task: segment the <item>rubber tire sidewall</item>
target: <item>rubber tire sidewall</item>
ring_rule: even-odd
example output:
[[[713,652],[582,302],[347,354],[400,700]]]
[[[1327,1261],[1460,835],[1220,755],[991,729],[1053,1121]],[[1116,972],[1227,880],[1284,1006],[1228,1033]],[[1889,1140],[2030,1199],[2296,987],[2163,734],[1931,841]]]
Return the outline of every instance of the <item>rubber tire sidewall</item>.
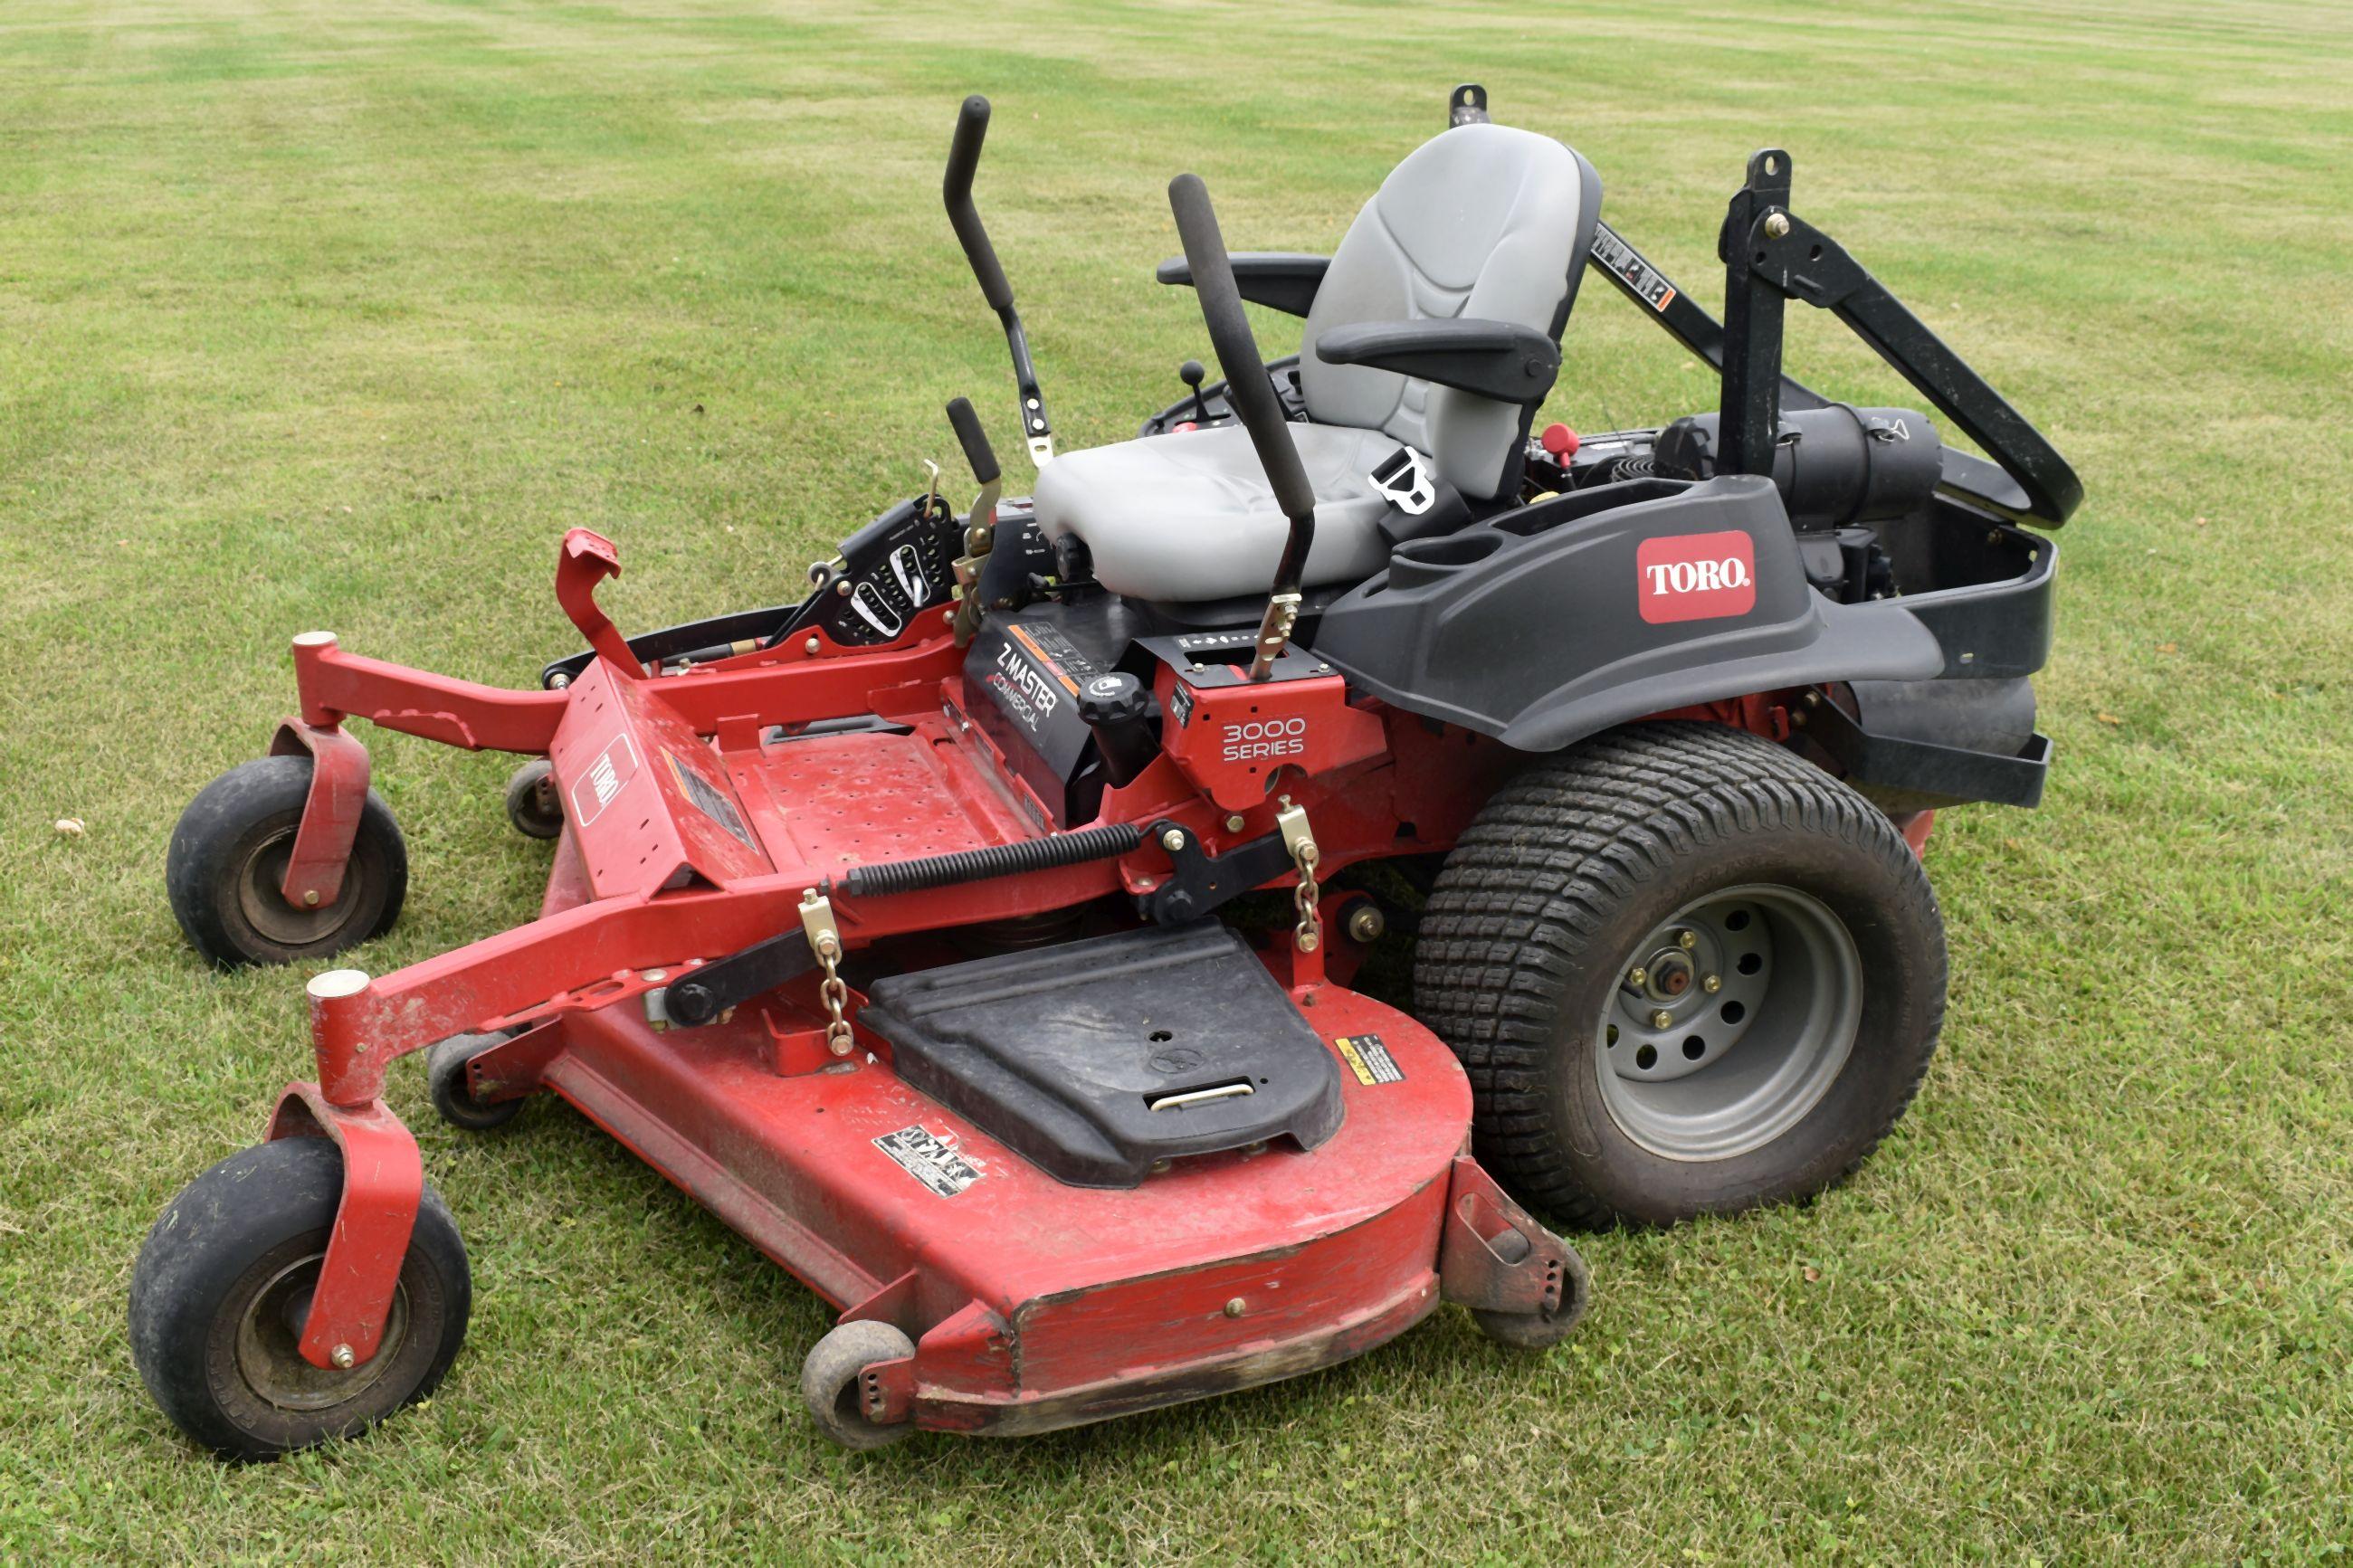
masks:
[[[249,1276],[274,1272],[283,1259],[325,1249],[343,1187],[342,1151],[325,1138],[295,1137],[248,1148],[212,1166],[174,1197],[151,1230],[133,1269],[128,1325],[134,1363],[154,1401],[185,1435],[227,1459],[257,1460],[356,1433],[432,1392],[447,1373],[464,1338],[470,1310],[470,1276],[462,1242],[445,1204],[427,1185],[399,1279],[408,1307],[407,1334],[391,1352],[396,1360],[350,1403],[315,1411],[285,1412],[260,1400],[235,1373],[234,1340]]]
[[[381,934],[395,923],[405,899],[408,873],[405,846],[388,805],[372,789],[368,792],[338,904],[350,906],[353,914],[322,939],[293,946],[275,942],[256,930],[238,906],[238,882],[246,860],[256,846],[290,824],[298,825],[308,799],[313,763],[307,754],[259,758],[224,773],[197,795],[174,826],[167,855],[166,887],[171,908],[185,935],[197,952],[220,969],[324,959]]]

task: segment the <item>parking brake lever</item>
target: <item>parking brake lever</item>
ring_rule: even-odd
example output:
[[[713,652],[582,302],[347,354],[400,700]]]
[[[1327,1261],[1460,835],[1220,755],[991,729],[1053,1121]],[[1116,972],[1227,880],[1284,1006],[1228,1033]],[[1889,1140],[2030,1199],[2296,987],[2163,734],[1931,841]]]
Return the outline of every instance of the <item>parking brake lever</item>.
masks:
[[[982,566],[992,548],[997,507],[1001,492],[1001,471],[975,410],[968,400],[959,396],[946,405],[946,413],[979,488],[964,529],[964,552],[954,563],[957,605],[953,623],[955,643],[960,647],[967,646],[977,628],[982,610],[977,587]]]

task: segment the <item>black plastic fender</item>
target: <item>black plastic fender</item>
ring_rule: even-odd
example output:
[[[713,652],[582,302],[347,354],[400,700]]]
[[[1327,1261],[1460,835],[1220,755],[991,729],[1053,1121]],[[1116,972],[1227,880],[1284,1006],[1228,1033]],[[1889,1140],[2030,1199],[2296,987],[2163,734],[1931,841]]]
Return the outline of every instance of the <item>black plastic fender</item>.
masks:
[[[1409,542],[1393,552],[1391,567],[1332,604],[1314,634],[1314,651],[1363,689],[1398,708],[1499,738],[1519,750],[1547,752],[1631,718],[1752,692],[1838,679],[1924,680],[1945,675],[1953,660],[1936,634],[1900,601],[1839,605],[1810,588],[1780,496],[1769,479],[1725,476],[1693,483],[1650,479],[1569,493],[1454,534]]]

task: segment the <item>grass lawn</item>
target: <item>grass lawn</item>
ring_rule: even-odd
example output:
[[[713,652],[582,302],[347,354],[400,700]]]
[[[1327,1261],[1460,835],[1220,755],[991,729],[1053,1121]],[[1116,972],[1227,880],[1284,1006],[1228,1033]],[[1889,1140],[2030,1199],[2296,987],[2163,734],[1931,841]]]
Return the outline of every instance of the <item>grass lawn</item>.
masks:
[[[1627,4],[915,5],[16,1],[0,26],[0,1560],[1264,1562],[2306,1561],[2353,1542],[2353,19],[2337,5],[1746,5],[1710,17]],[[478,1297],[470,1343],[439,1395],[355,1445],[237,1470],[195,1455],[144,1398],[122,1325],[129,1267],[159,1206],[200,1168],[254,1139],[270,1094],[309,1062],[299,974],[210,975],[184,949],[162,895],[166,833],[196,788],[260,749],[291,698],[288,635],[325,625],[352,649],[513,686],[575,643],[549,591],[556,538],[581,522],[618,541],[629,571],[605,601],[631,629],[787,597],[809,558],[953,455],[940,405],[969,393],[1011,452],[1003,349],[938,209],[939,170],[959,94],[985,89],[998,108],[980,187],[1068,446],[1124,437],[1204,344],[1191,298],[1149,280],[1176,243],[1162,189],[1184,167],[1206,176],[1237,247],[1323,249],[1465,79],[1488,85],[1499,117],[1572,142],[1602,171],[1609,219],[1710,302],[1715,229],[1753,147],[1792,150],[1798,207],[1841,238],[2058,442],[2090,495],[2065,538],[2061,644],[2040,689],[2059,760],[2042,811],[1954,813],[1930,847],[1955,957],[1946,1046],[1912,1114],[1854,1183],[1804,1211],[1588,1239],[1598,1304],[1577,1339],[1538,1361],[1493,1349],[1451,1309],[1384,1352],[1297,1383],[1028,1443],[924,1439],[862,1458],[824,1446],[789,1386],[828,1311],[634,1158],[553,1104],[482,1140],[443,1127],[408,1069],[392,1089],[470,1242]],[[379,785],[407,828],[415,882],[402,925],[358,960],[381,973],[532,915],[547,852],[508,831],[497,798],[510,763],[369,731]],[[1708,406],[1715,384],[1597,282],[1570,326],[1556,414],[1587,430]],[[1828,391],[1901,401],[1831,322],[1794,326],[1791,368]]]

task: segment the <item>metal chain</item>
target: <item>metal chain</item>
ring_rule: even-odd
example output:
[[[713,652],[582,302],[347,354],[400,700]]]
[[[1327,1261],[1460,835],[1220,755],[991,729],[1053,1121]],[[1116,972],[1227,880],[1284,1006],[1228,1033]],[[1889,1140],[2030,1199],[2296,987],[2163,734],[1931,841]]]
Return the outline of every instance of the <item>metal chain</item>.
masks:
[[[839,943],[829,933],[817,945],[816,953],[825,973],[818,991],[828,1011],[827,1044],[829,1052],[837,1057],[849,1055],[852,1048],[852,1031],[844,1016],[849,990],[837,973],[841,952]]]
[[[838,967],[844,952],[829,900],[819,888],[812,887],[804,892],[799,910],[802,926],[811,951],[822,967],[824,976],[818,991],[829,1015],[826,1036],[828,1052],[837,1057],[849,1057],[853,1047],[852,1030],[845,1017],[849,988],[839,975]]]
[[[1295,937],[1299,951],[1313,953],[1321,944],[1322,930],[1319,905],[1320,890],[1314,872],[1321,855],[1312,839],[1303,839],[1293,847],[1293,858],[1299,879],[1294,893],[1294,904],[1298,916]]]

